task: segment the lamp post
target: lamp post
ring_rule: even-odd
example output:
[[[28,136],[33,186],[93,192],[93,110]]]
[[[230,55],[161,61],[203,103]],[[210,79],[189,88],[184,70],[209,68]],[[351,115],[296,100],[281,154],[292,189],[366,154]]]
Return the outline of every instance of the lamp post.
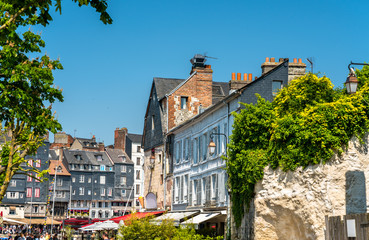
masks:
[[[210,138],[211,140],[208,146],[209,153],[212,155],[215,153],[216,145],[214,141],[213,140],[213,136],[216,135],[220,136],[224,136],[226,141],[225,144],[225,157],[227,157],[227,147],[228,139],[226,134],[224,133],[219,133],[214,132],[210,133]],[[231,193],[230,189],[228,189],[228,193],[229,197],[228,197],[227,216],[227,235],[224,236],[224,239],[230,239],[230,235],[231,225],[230,221],[231,215],[231,208],[230,203],[231,205],[230,197],[231,199]],[[227,178],[228,180],[228,176],[226,171]]]
[[[352,62],[348,65],[349,73],[349,74],[346,80],[345,84],[347,91],[347,93],[352,94],[356,93],[357,89],[358,83],[357,77],[353,68],[351,68],[351,65],[365,65],[369,66],[369,64],[363,63],[354,63],[351,61]]]

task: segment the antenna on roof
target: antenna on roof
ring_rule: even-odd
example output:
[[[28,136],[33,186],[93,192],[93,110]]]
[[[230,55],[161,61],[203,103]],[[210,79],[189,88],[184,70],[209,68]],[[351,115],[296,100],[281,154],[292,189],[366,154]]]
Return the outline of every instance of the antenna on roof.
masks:
[[[219,58],[208,56],[207,57],[207,52],[205,52],[203,56],[206,58],[217,59]]]
[[[78,130],[74,129],[74,137],[73,137],[74,139],[76,135],[76,131]]]
[[[314,57],[310,57],[306,59],[308,60],[307,61],[310,63],[311,67],[311,73],[313,73],[313,69],[314,61],[315,60]]]

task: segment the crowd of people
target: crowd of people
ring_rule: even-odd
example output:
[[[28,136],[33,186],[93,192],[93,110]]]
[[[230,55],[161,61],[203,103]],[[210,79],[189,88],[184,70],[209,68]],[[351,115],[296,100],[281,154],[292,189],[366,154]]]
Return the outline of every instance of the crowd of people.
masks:
[[[47,229],[41,226],[41,227],[28,228],[26,225],[5,225],[2,227],[0,227],[0,232],[3,236],[2,239],[15,240],[56,240],[58,239],[57,234],[53,234],[53,236],[49,236],[51,235],[47,232]],[[54,228],[54,233],[58,232],[56,228]]]

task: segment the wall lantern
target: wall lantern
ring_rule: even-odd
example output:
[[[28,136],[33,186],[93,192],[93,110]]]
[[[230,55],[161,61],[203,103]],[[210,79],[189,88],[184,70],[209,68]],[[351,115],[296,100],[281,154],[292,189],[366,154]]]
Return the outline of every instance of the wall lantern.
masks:
[[[153,169],[155,164],[155,155],[151,155],[150,160],[150,168]]]
[[[215,151],[216,147],[216,145],[212,139],[211,140],[208,146],[209,151],[210,155],[213,155]]]
[[[346,80],[345,84],[347,91],[348,94],[352,94],[356,93],[357,89],[358,83],[357,77],[353,68],[351,68],[351,65],[368,65],[369,67],[369,64],[363,63],[354,63],[351,61],[352,62],[348,65],[349,73],[349,74]]]
[[[226,150],[225,155],[227,158],[227,145],[228,141],[227,139],[227,135],[223,133],[219,133],[214,132],[210,133],[210,140],[211,140],[208,146],[208,150],[211,156],[212,155],[214,154],[216,149],[216,145],[214,141],[213,142],[213,137],[214,135],[223,136],[225,137],[225,146]]]

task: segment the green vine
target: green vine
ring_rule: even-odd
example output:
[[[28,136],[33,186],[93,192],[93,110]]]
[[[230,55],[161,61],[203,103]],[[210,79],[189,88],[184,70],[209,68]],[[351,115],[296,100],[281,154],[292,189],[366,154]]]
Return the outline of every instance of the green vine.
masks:
[[[272,103],[258,96],[258,104],[243,104],[244,108],[238,113],[234,113],[234,119],[233,130],[228,148],[228,154],[227,169],[232,197],[232,211],[237,227],[239,227],[245,211],[249,209],[251,201],[254,196],[254,185],[263,178],[265,166],[269,165],[274,169],[278,167],[285,171],[294,170],[298,167],[302,167],[327,162],[336,153],[340,154],[353,136],[361,137],[367,131],[369,122],[369,106],[366,102],[369,97],[369,67],[364,67],[361,71],[357,71],[359,83],[359,90],[356,94],[348,95],[344,89],[334,89],[330,80],[326,77],[319,77],[310,73],[293,81],[279,92]]]

